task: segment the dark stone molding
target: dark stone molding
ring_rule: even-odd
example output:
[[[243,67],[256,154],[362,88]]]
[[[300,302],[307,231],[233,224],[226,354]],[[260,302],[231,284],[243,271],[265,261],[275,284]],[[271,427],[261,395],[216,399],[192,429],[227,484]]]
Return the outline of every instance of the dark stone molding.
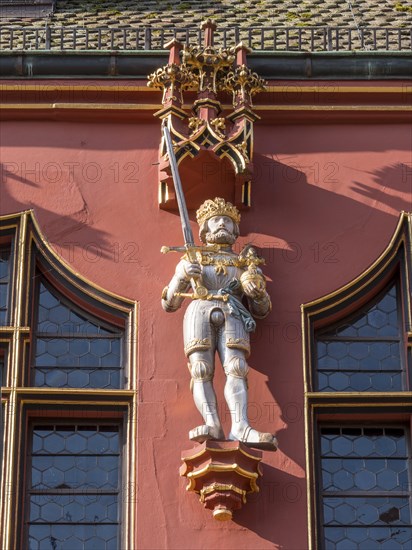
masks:
[[[248,56],[250,67],[264,78],[272,80],[306,80],[379,80],[412,79],[412,52],[395,52],[281,52],[254,52]],[[84,78],[113,78],[117,79],[146,78],[149,73],[167,63],[167,53],[163,51],[138,51],[134,52],[100,51],[69,51],[55,51],[0,52],[0,78],[7,79],[59,78],[63,79]]]

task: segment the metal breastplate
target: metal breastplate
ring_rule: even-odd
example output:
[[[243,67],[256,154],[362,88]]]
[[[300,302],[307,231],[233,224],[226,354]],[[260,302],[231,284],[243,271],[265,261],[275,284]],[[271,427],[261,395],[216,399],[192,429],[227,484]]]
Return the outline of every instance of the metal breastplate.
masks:
[[[199,255],[198,260],[202,267],[202,281],[204,286],[209,290],[213,290],[217,291],[228,286],[229,283],[235,278],[239,278],[242,272],[242,271],[239,267],[239,260],[237,254],[227,254],[203,253]]]
[[[202,282],[205,287],[210,291],[217,291],[228,286],[228,285],[234,278],[238,278],[240,276],[239,269],[231,266],[226,268],[224,273],[222,272],[217,273],[214,266],[202,266]]]

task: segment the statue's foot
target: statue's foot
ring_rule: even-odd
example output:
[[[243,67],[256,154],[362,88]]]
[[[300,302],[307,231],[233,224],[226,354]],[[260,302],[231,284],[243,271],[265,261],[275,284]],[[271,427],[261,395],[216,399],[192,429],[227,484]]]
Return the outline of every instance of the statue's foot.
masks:
[[[229,435],[229,439],[235,440],[239,440],[247,446],[258,449],[273,451],[276,451],[278,447],[278,442],[276,437],[272,434],[258,431],[249,426],[245,429],[244,429],[242,434],[238,434],[231,432]]]
[[[193,441],[199,442],[201,443],[207,440],[213,439],[217,439],[219,440],[224,439],[224,434],[222,429],[216,428],[206,425],[201,425],[189,431],[189,439]]]

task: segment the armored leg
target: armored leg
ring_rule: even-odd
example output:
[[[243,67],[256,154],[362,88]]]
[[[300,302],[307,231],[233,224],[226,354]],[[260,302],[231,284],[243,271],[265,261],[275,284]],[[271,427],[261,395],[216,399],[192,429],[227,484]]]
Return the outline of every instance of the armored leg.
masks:
[[[212,350],[193,352],[189,357],[192,380],[191,385],[194,401],[197,408],[204,420],[205,424],[194,429],[189,432],[189,439],[200,442],[210,439],[224,439],[224,435],[219,416],[216,397],[212,382],[214,373],[213,358],[213,354]]]
[[[216,396],[213,386],[215,343],[215,329],[211,321],[210,304],[200,300],[191,303],[185,315],[184,322],[184,334],[185,352],[189,360],[191,375],[191,387],[195,404],[204,420],[205,424],[190,431],[189,435],[190,439],[201,442],[207,439],[224,439],[224,435],[219,417]]]
[[[224,368],[226,376],[226,382],[224,390],[225,397],[231,416],[232,424],[231,431],[229,435],[229,439],[237,439],[242,440],[245,432],[249,427],[249,423],[247,415],[248,396],[247,387],[247,382],[248,366],[243,353],[239,350],[227,350],[224,364]]]
[[[250,426],[247,414],[248,399],[247,382],[248,365],[246,361],[244,352],[240,350],[226,348],[224,352],[224,368],[226,376],[226,382],[224,392],[225,398],[231,414],[232,425],[229,439],[238,440],[249,446],[259,448],[270,450],[277,450],[277,440],[272,434],[257,431]]]

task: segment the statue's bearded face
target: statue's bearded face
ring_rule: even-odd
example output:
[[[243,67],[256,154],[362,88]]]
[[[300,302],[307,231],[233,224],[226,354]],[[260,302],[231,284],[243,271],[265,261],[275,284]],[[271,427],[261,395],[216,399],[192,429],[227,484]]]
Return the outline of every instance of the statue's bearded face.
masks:
[[[230,217],[226,216],[214,216],[207,221],[208,227],[208,231],[206,234],[206,242],[210,244],[223,244],[232,245],[236,239],[234,222]]]

